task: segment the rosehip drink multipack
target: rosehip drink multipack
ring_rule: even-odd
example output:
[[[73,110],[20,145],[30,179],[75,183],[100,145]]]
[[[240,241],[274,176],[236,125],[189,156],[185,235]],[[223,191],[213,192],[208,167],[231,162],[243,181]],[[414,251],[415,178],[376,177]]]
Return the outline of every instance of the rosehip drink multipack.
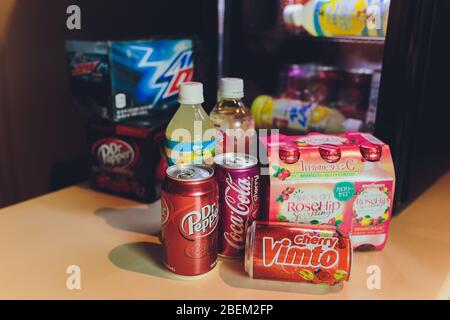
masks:
[[[368,133],[348,132],[344,134],[329,135],[313,133],[303,136],[274,135],[261,138],[268,152],[270,178],[267,194],[267,215],[269,221],[280,221],[313,224],[324,224],[333,225],[351,234],[353,247],[357,249],[382,249],[386,241],[394,193],[395,175],[389,146]]]

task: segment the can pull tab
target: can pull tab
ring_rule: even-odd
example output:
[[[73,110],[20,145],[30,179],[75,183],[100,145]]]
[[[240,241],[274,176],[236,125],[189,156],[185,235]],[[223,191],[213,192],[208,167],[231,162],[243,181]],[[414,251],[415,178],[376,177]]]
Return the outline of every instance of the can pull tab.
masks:
[[[189,179],[193,177],[195,173],[195,171],[194,170],[189,168],[189,169],[182,170],[178,175],[177,178],[182,179]]]

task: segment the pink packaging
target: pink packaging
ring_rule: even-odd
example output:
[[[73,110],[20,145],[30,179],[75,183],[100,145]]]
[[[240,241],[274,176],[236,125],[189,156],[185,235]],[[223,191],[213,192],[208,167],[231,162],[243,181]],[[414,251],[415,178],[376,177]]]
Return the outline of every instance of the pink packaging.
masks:
[[[270,178],[267,196],[267,216],[269,221],[281,221],[301,223],[333,225],[350,233],[353,247],[362,250],[374,249],[381,250],[386,242],[389,223],[391,216],[395,182],[395,174],[389,146],[368,133],[348,132],[344,134],[329,135],[317,133],[310,133],[304,136],[296,136],[274,135],[261,138],[268,152]]]

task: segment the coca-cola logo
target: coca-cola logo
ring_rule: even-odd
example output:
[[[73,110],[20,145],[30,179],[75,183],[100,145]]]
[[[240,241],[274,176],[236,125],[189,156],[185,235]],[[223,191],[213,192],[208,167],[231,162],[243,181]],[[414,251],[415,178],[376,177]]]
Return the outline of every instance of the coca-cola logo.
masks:
[[[182,235],[189,239],[193,240],[199,238],[205,237],[212,233],[216,229],[218,222],[218,208],[217,203],[213,203],[202,206],[200,210],[194,210],[189,212],[182,217],[180,225],[180,231]]]
[[[132,146],[128,143],[122,140],[112,137],[108,137],[100,140],[93,146],[92,151],[96,157],[101,167],[109,169],[118,168],[124,169],[132,166],[135,162],[136,158],[136,154]]]
[[[226,186],[224,198],[227,208],[231,211],[229,224],[228,227],[224,233],[224,239],[230,246],[236,249],[243,249],[245,244],[245,225],[247,220],[251,214],[252,204],[257,201],[257,193],[256,195],[257,187],[257,179],[251,179],[250,177],[238,178],[235,182],[229,173],[225,181],[226,181]]]

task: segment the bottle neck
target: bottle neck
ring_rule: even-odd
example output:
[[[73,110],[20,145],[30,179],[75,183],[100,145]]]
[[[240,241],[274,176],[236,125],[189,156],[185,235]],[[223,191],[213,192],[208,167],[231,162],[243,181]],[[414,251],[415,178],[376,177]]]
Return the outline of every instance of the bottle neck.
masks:
[[[242,97],[240,98],[233,98],[221,97],[220,100],[223,101],[229,101],[240,102],[242,101]]]
[[[200,103],[196,103],[198,104],[180,104],[180,107],[191,108],[197,108],[202,106],[202,104]]]
[[[243,104],[242,98],[227,98],[221,97],[219,103],[219,104],[224,105],[225,105],[228,107],[244,107],[244,102]]]

